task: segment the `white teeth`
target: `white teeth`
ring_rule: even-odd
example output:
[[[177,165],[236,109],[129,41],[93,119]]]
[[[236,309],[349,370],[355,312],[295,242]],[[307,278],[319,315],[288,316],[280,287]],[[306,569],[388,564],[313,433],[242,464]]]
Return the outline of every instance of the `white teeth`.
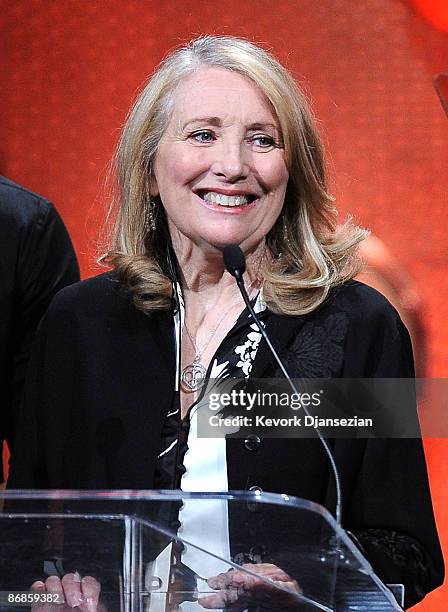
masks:
[[[249,200],[248,196],[244,195],[231,196],[217,193],[215,192],[208,192],[204,194],[203,199],[207,202],[223,206],[230,207],[239,206],[248,204]]]

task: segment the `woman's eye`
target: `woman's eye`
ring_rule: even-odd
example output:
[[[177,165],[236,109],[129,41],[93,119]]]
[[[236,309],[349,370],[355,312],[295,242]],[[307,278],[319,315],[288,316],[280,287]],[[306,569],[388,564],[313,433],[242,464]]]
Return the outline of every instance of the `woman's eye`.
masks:
[[[197,142],[202,143],[208,143],[213,141],[214,140],[214,136],[212,132],[206,131],[199,131],[201,132],[196,132],[190,135],[190,139],[191,138]]]
[[[272,137],[264,135],[260,135],[258,136],[254,136],[250,138],[250,142],[261,148],[265,148],[263,149],[270,148],[276,146],[276,142],[275,141]]]

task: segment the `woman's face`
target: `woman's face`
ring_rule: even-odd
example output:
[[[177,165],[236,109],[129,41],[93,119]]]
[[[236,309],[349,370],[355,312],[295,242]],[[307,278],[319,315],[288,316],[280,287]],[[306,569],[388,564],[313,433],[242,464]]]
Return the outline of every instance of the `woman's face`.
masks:
[[[285,162],[281,135],[277,119],[268,101],[255,84],[241,75],[221,68],[203,67],[196,73],[184,79],[176,90],[172,115],[157,152],[153,167],[152,195],[160,195],[167,215],[172,236],[188,239],[200,247],[214,246],[219,248],[231,243],[237,243],[246,251],[254,249],[264,238],[274,224],[282,209],[289,175]]]

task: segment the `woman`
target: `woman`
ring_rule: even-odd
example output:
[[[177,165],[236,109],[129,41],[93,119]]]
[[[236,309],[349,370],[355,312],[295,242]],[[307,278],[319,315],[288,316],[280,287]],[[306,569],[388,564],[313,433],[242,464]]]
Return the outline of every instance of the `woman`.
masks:
[[[239,243],[247,258],[246,285],[265,326],[294,377],[406,377],[414,375],[408,334],[396,313],[381,295],[352,279],[358,268],[354,251],[366,233],[347,224],[338,229],[331,197],[327,194],[322,149],[309,108],[288,72],[271,55],[245,40],[228,37],[204,37],[171,54],[156,71],[130,113],[117,153],[119,188],[112,246],[106,258],[114,271],[59,292],[42,324],[30,377],[19,443],[12,464],[11,488],[181,488],[185,490],[239,490],[260,488],[313,500],[334,511],[336,499],[332,473],[320,443],[314,439],[245,439],[209,440],[197,438],[195,405],[205,376],[274,377],[277,368],[248,315],[233,279],[224,269],[221,252],[226,244]],[[443,567],[433,518],[422,449],[419,440],[357,440],[336,440],[332,445],[344,492],[343,525],[354,533],[379,576],[387,583],[404,583],[408,606],[440,583]]]

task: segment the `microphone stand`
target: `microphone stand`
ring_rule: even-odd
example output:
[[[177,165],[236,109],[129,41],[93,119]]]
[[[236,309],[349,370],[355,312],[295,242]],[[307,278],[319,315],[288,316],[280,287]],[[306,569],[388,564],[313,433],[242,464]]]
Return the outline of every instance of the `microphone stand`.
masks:
[[[294,393],[299,394],[297,389],[278,354],[271,342],[265,330],[258,317],[254,311],[245,288],[243,276],[245,269],[245,257],[238,245],[227,245],[224,250],[224,261],[226,268],[235,279],[244,301],[259,330],[266,342],[271,352]],[[336,491],[336,504],[335,517],[339,526],[342,527],[341,517],[342,511],[342,493],[340,480],[334,456],[328,443],[320,431],[318,427],[315,427],[316,433],[327,454],[331,466],[335,481]],[[302,405],[302,408],[307,416],[311,416],[307,408]]]

